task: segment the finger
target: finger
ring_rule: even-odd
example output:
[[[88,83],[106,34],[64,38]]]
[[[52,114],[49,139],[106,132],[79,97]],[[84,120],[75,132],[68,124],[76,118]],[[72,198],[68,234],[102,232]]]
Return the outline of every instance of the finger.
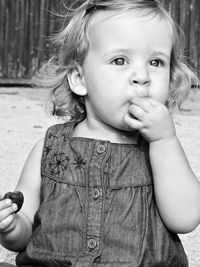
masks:
[[[0,194],[0,200],[3,200],[4,199],[4,195],[2,194]]]
[[[9,199],[2,199],[0,202],[0,211],[9,207],[12,205],[12,201]]]
[[[132,104],[129,106],[129,111],[131,115],[133,115],[136,119],[140,120],[144,120],[143,119],[146,113],[144,109],[143,109],[139,106]]]
[[[125,123],[132,129],[136,130],[140,130],[142,128],[142,124],[141,121],[138,120],[133,118],[133,117],[130,116],[130,114],[125,114],[124,119]]]
[[[145,110],[143,111],[149,112],[154,106],[150,100],[149,102],[149,98],[144,98],[145,97],[141,98],[133,98],[131,101],[131,103],[136,105],[143,109]]]
[[[3,220],[11,214],[15,212],[17,210],[17,206],[16,204],[11,202],[13,204],[9,205],[11,204],[6,204],[5,203],[4,208],[1,209],[0,214],[0,221],[1,221]],[[0,201],[2,202],[6,202],[6,200],[4,201]]]
[[[1,233],[9,231],[13,229],[15,225],[15,216],[17,215],[13,214],[11,214],[4,219],[5,220],[0,221],[0,232],[3,232]]]
[[[155,107],[161,104],[161,102],[157,101],[157,100],[152,98],[148,98],[149,103],[151,103],[151,105]]]

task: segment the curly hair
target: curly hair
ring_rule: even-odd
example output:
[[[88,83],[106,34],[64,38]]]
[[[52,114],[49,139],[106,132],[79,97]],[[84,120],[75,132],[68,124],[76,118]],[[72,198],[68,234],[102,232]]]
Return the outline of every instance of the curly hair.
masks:
[[[86,111],[83,97],[77,95],[71,91],[68,81],[67,76],[72,70],[77,67],[77,64],[82,65],[87,54],[89,47],[88,27],[92,17],[99,11],[110,11],[107,15],[125,13],[131,11],[137,11],[142,16],[152,15],[159,16],[168,20],[173,30],[173,44],[170,65],[170,80],[169,97],[166,104],[169,109],[179,106],[187,96],[192,84],[200,84],[197,77],[187,64],[184,55],[184,46],[185,42],[183,32],[164,8],[163,8],[158,0],[90,0],[82,2],[80,0],[75,2],[70,8],[66,8],[66,13],[64,22],[61,30],[52,37],[52,44],[58,48],[54,56],[46,63],[42,67],[33,79],[33,83],[39,87],[51,89],[50,98],[50,110],[53,115],[66,117],[69,121],[82,120],[86,117]]]

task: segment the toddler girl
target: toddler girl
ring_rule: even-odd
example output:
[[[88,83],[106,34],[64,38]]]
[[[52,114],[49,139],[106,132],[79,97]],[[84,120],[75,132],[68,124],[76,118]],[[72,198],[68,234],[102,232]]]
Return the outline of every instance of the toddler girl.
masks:
[[[39,86],[52,89],[51,98],[52,113],[66,118],[68,122],[50,127],[47,131],[45,138],[35,145],[26,162],[16,189],[23,192],[25,200],[21,211],[15,215],[16,206],[7,200],[0,200],[0,239],[3,246],[12,251],[19,251],[16,260],[17,266],[25,266],[122,267],[188,267],[188,261],[177,233],[191,232],[200,222],[200,185],[190,167],[177,137],[169,109],[179,105],[186,96],[195,76],[183,61],[181,32],[167,12],[162,8],[158,1],[148,0],[99,0],[85,2],[67,13],[67,23],[54,39],[55,44],[59,47],[58,53],[43,68],[38,75]]]

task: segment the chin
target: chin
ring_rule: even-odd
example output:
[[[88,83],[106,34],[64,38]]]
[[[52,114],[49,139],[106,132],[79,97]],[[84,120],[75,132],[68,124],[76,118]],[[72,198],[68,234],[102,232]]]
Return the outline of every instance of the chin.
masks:
[[[118,130],[125,132],[132,133],[136,134],[135,133],[139,131],[137,130],[132,128],[128,125],[123,125],[117,129],[120,129]]]

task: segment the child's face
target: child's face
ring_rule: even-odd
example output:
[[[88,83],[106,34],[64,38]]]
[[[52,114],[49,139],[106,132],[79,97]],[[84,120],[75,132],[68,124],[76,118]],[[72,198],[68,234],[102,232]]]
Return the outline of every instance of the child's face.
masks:
[[[91,117],[96,120],[122,130],[128,130],[122,118],[128,111],[131,99],[137,97],[151,97],[159,101],[164,104],[168,97],[170,77],[170,58],[172,47],[172,30],[170,24],[165,20],[158,17],[153,18],[134,15],[135,14],[115,16],[100,20],[100,14],[97,14],[89,30],[89,50],[83,65],[83,79],[87,92],[85,99],[86,108],[88,117]]]

